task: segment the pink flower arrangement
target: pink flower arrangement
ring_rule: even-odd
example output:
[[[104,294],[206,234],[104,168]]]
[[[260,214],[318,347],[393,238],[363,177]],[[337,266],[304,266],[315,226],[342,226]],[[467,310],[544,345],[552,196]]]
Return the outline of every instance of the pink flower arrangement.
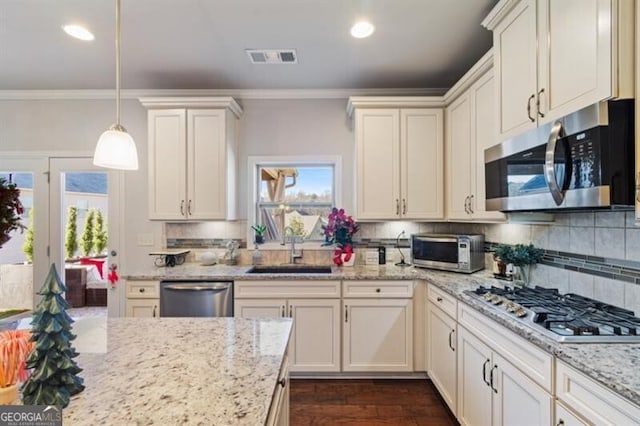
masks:
[[[352,217],[345,214],[344,209],[338,209],[334,207],[328,217],[328,224],[323,226],[325,241],[324,245],[336,245],[333,258],[334,263],[340,267],[343,263],[342,254],[345,254],[344,261],[349,261],[353,255],[353,235],[357,232],[359,228]]]

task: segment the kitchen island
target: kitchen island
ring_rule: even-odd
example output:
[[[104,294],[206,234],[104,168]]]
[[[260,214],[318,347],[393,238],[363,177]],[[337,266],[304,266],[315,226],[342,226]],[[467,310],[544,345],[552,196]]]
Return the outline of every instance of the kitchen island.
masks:
[[[286,352],[292,323],[290,319],[194,318],[109,318],[108,324],[107,354],[81,354],[75,359],[83,370],[79,375],[84,378],[86,389],[72,398],[68,407],[63,410],[64,425],[108,424],[173,424],[262,425],[267,422],[274,394],[279,386],[280,374],[286,362]]]

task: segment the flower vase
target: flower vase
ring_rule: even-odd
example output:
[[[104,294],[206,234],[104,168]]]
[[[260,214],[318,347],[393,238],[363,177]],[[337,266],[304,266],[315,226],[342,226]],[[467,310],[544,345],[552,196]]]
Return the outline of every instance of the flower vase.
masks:
[[[514,266],[514,282],[528,288],[530,281],[531,269],[531,265],[523,265],[519,266]]]
[[[346,259],[348,255],[347,253],[342,253],[341,256],[342,262],[342,266],[354,266],[355,262],[355,253],[351,253],[350,256],[349,260],[346,260]]]
[[[18,395],[18,385],[14,384],[7,387],[0,387],[0,405],[13,405],[17,403]]]

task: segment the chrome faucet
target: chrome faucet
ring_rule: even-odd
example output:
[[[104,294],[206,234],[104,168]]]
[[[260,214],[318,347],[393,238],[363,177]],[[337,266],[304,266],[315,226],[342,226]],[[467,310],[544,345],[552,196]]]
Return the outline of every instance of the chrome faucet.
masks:
[[[286,226],[283,231],[283,240],[281,245],[286,245],[287,231],[291,232],[289,237],[291,244],[290,255],[290,259],[289,264],[295,264],[297,259],[302,259],[302,251],[300,248],[297,252],[295,246],[296,236],[292,227],[290,226]]]

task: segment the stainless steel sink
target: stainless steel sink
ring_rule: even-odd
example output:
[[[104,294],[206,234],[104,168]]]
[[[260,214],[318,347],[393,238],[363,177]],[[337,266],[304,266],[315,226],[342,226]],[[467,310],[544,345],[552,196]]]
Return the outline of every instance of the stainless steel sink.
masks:
[[[330,274],[332,270],[331,266],[308,265],[296,265],[286,264],[284,265],[266,265],[254,266],[247,271],[247,273],[254,274]]]

